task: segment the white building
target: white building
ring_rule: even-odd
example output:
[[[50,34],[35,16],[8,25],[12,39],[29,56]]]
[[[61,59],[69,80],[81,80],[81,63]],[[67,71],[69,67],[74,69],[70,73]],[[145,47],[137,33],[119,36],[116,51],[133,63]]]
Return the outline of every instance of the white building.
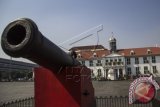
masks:
[[[77,53],[77,57],[80,62],[85,65],[92,70],[92,76],[93,78],[104,79],[108,79],[115,80],[120,79],[123,77],[131,77],[141,75],[151,75],[151,74],[156,77],[160,77],[160,47],[149,47],[137,48],[121,49],[117,49],[116,43],[116,39],[112,36],[109,40],[109,42],[110,50],[109,50],[105,48],[101,45],[93,46],[95,45],[89,46],[84,46],[74,47],[69,50],[73,50]]]

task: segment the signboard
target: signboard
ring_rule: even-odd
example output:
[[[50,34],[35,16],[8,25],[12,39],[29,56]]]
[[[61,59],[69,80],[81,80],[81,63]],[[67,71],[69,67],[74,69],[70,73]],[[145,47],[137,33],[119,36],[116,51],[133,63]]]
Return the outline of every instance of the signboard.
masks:
[[[130,84],[129,93],[129,104],[140,103],[148,103],[154,99],[155,99],[159,100],[156,98],[158,98],[157,96],[159,96],[160,98],[160,94],[158,95],[158,91],[160,90],[160,86],[159,85],[152,77],[152,76],[148,77],[141,77],[136,79]]]

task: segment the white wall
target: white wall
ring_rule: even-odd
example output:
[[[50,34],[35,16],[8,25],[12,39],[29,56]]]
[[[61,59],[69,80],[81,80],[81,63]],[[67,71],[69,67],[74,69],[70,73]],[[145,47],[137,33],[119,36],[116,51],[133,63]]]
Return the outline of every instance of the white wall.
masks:
[[[149,71],[152,73],[153,73],[153,69],[152,66],[156,66],[160,77],[160,56],[156,56],[155,59],[156,57],[156,63],[150,63],[144,64],[143,61],[143,57],[139,57],[139,64],[135,64],[135,57],[130,57],[131,64],[129,65],[125,64],[126,63],[125,60],[127,59],[122,56],[116,56],[112,57],[105,57],[101,58],[97,59],[99,58],[93,60],[93,66],[89,66],[89,60],[85,60],[85,64],[88,68],[92,69],[95,76],[99,75],[98,74],[98,69],[101,69],[102,77],[106,76],[105,75],[104,71],[105,72],[103,67],[106,66],[105,63],[106,59],[107,59],[109,63],[110,59],[113,59],[114,62],[114,59],[117,59],[118,62],[118,59],[121,59],[124,64],[125,67],[126,69],[123,69],[123,74],[126,74],[127,71],[127,67],[131,67],[132,75],[136,75],[136,67],[137,67],[141,68],[139,69],[142,75],[143,73],[144,75],[144,66],[147,66]],[[101,60],[102,66],[96,66],[97,60]],[[152,62],[152,59],[148,57],[147,56],[148,60],[151,59],[150,61]]]

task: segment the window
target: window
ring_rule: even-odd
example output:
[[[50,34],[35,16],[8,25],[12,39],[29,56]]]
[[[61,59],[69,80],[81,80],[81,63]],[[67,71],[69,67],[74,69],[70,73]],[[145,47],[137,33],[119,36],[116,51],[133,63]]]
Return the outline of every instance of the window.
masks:
[[[136,75],[140,74],[140,70],[139,69],[141,68],[137,67],[136,68]]]
[[[97,62],[96,66],[102,66],[101,60],[97,60]]]
[[[151,54],[151,50],[149,49],[147,49],[147,54]]]
[[[121,62],[121,65],[123,65],[123,62]]]
[[[112,63],[111,62],[108,63],[111,67]]]
[[[147,57],[143,57],[143,61],[144,63],[148,63]]]
[[[84,65],[85,65],[85,61],[82,61],[81,64]]]
[[[122,59],[118,59],[118,64],[117,62],[118,65],[122,64],[123,65]]]
[[[97,57],[97,53],[93,53],[93,57]]]
[[[127,69],[127,75],[131,75],[132,74],[131,69],[129,66]]]
[[[120,62],[123,60],[119,59],[117,60]]]
[[[152,66],[153,72],[153,73],[157,73],[157,69],[156,66]]]
[[[118,62],[113,62],[113,65],[116,65],[117,63]]]
[[[156,59],[155,56],[152,56],[152,63],[156,63]]]
[[[109,60],[106,60],[106,64],[108,61]]]
[[[97,63],[101,63],[101,60],[97,60]]]
[[[130,62],[130,58],[125,59],[127,60],[127,65],[132,64]]]
[[[120,62],[116,63],[119,65],[122,63]]]
[[[132,49],[130,52],[130,55],[134,55],[135,53]]]
[[[113,62],[112,58],[111,60],[110,58],[110,62]]]
[[[78,54],[77,58],[78,56],[78,58],[82,58],[81,54]]]
[[[107,63],[104,64],[108,65],[108,60],[104,61]]]
[[[139,58],[137,56],[135,59],[135,64],[139,64]]]
[[[93,66],[93,61],[91,61],[93,60],[89,61],[89,65],[92,66]]]
[[[102,69],[98,69],[98,75],[96,76],[100,77],[102,75],[101,70]]]
[[[117,59],[114,59],[113,65],[117,65]]]
[[[144,74],[148,74],[149,73],[148,68],[148,66],[144,66]]]
[[[91,76],[94,77],[94,74],[92,69],[91,72]]]

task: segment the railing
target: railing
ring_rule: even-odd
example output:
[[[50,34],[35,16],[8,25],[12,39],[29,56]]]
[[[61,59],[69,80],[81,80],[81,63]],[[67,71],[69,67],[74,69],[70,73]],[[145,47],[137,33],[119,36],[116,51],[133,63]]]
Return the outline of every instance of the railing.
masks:
[[[153,106],[152,106],[152,102],[151,102],[147,104],[135,104],[129,105],[128,102],[128,96],[122,97],[123,96],[118,97],[114,96],[116,97],[109,96],[111,97],[95,97],[96,99],[96,107],[155,107]],[[2,104],[0,107],[34,107],[34,98],[32,97],[30,98],[24,99],[22,100],[18,100]]]
[[[5,103],[1,105],[0,106],[1,107],[34,107],[34,97],[32,97],[28,98],[19,100],[16,100],[11,102]]]
[[[134,104],[130,105],[128,102],[128,96],[122,97],[123,96],[117,97],[118,96],[113,97],[111,96],[109,97],[96,97],[96,107],[153,107],[152,104],[152,102],[151,102],[147,104]]]

